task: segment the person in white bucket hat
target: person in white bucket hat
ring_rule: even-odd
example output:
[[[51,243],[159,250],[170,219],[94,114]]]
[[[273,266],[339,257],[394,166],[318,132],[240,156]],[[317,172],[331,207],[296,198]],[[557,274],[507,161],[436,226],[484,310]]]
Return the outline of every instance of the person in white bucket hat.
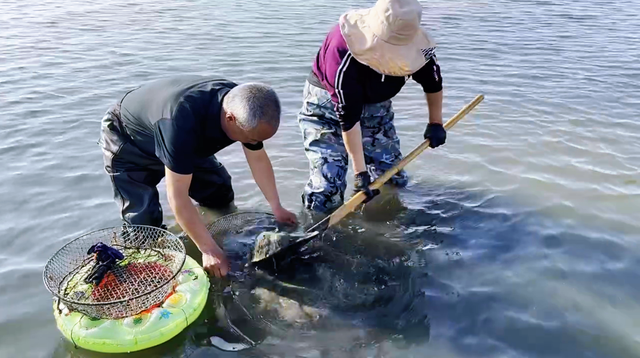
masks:
[[[435,52],[435,43],[421,25],[422,7],[417,0],[378,0],[372,8],[345,12],[326,37],[317,54],[303,91],[303,105],[298,115],[298,121],[303,135],[305,151],[310,163],[310,177],[305,187],[302,197],[305,208],[317,212],[328,213],[343,204],[346,187],[346,174],[350,157],[355,175],[355,191],[365,190],[369,200],[379,193],[367,190],[370,182],[402,160],[399,141],[393,123],[394,116],[391,99],[398,94],[409,78],[419,83],[425,93],[428,107],[428,122],[423,137],[430,140],[430,146],[434,148],[445,143],[446,133],[442,124],[442,78]],[[390,184],[402,187],[408,183],[407,173],[403,170],[390,179]]]

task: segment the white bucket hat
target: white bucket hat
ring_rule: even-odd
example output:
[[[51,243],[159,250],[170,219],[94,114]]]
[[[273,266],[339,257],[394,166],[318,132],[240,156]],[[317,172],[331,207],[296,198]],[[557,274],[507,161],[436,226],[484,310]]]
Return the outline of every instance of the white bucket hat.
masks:
[[[393,76],[404,76],[411,75],[423,66],[432,55],[436,45],[427,32],[420,25],[422,14],[422,7],[417,0],[378,0],[372,8],[350,11],[342,15],[339,21],[341,32],[350,51],[357,60],[382,74]]]

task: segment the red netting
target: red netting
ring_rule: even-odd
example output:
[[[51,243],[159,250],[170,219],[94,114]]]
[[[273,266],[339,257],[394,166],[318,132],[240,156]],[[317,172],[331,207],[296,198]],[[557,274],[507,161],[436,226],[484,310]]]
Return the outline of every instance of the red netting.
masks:
[[[167,266],[157,262],[132,262],[121,269],[114,272],[108,272],[98,286],[95,287],[91,293],[91,297],[94,302],[107,302],[129,298],[132,295],[144,293],[148,287],[154,287],[171,279],[173,275],[172,271]]]

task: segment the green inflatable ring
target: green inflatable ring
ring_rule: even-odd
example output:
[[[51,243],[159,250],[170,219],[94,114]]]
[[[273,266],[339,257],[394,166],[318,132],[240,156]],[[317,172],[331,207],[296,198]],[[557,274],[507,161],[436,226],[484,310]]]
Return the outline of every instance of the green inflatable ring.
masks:
[[[164,343],[178,334],[196,319],[201,313],[206,303],[209,290],[209,281],[206,273],[198,263],[187,255],[181,272],[176,276],[177,284],[174,293],[170,296],[158,307],[135,316],[114,320],[99,319],[91,318],[84,314],[77,312],[70,312],[61,301],[58,307],[58,300],[54,299],[54,315],[58,328],[66,338],[76,345],[88,350],[107,353],[123,353],[143,350]]]

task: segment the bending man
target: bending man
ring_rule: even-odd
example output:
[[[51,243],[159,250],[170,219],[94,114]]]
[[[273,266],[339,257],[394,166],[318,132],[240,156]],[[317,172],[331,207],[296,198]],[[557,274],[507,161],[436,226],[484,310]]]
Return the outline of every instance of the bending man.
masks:
[[[157,80],[130,91],[103,116],[100,144],[103,150],[105,169],[111,178],[115,201],[119,204],[122,219],[129,224],[161,226],[164,218],[156,186],[165,176],[168,200],[179,224],[193,240],[203,255],[203,268],[217,276],[225,276],[228,270],[228,264],[223,251],[211,237],[191,199],[205,207],[216,208],[226,207],[235,199],[230,175],[213,154],[237,141],[242,143],[242,148],[255,180],[270,205],[277,220],[281,222],[296,222],[296,216],[281,206],[271,163],[263,147],[263,142],[275,134],[279,126],[281,110],[278,96],[270,87],[258,83],[237,84],[226,80],[186,75]]]

